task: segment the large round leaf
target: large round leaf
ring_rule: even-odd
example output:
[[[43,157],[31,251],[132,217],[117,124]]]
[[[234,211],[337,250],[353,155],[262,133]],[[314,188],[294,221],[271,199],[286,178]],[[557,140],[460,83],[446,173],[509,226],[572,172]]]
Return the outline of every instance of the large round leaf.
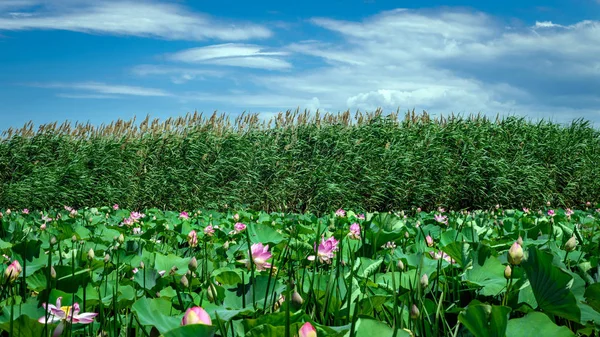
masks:
[[[581,313],[574,295],[570,289],[573,282],[573,277],[553,264],[553,258],[551,254],[539,250],[531,245],[528,251],[528,258],[522,264],[525,270],[531,285],[533,293],[540,309],[548,313],[554,314],[573,321],[579,322],[581,317]]]
[[[545,314],[537,312],[532,312],[522,318],[514,319],[509,320],[506,331],[506,336],[515,337],[544,336],[565,337],[576,336],[567,327],[563,326],[560,327],[553,323]]]

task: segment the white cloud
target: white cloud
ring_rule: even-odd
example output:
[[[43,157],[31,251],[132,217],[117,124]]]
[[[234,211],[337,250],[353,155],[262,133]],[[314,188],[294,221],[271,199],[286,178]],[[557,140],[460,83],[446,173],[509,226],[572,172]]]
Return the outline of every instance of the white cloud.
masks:
[[[227,22],[213,18],[208,15],[192,12],[178,5],[162,3],[141,2],[99,1],[77,3],[70,6],[60,6],[53,2],[45,3],[41,10],[30,12],[21,11],[19,16],[2,16],[0,11],[0,30],[26,30],[39,29],[66,30],[78,32],[152,37],[175,40],[204,40],[208,39],[231,40],[245,40],[253,38],[266,38],[271,36],[272,32],[264,26],[243,22]],[[13,9],[24,9],[36,2],[30,1],[10,1],[11,7],[5,4],[0,6],[0,10]],[[36,14],[32,16],[24,16],[25,13]]]
[[[141,87],[137,86],[117,85],[113,85],[95,82],[81,82],[77,83],[36,83],[28,84],[31,86],[45,88],[62,88],[77,90],[94,92],[99,94],[136,96],[156,96],[158,97],[171,96],[171,94],[159,89]],[[80,94],[78,98],[83,98]],[[97,96],[93,98],[102,98]],[[61,97],[65,97],[64,93]],[[74,94],[69,94],[73,97]]]
[[[55,95],[58,97],[74,99],[117,99],[120,97],[118,96],[113,95],[91,94],[86,94],[66,93],[59,93]]]
[[[140,65],[132,69],[133,73],[139,76],[169,75],[172,82],[176,84],[181,84],[193,80],[204,80],[215,77],[222,77],[225,73],[221,71],[210,69],[198,69],[178,67],[159,65]]]
[[[337,110],[372,109],[382,107],[388,110],[405,109],[425,109],[433,113],[486,113],[491,115],[515,113],[532,117],[552,116],[565,120],[584,115],[600,121],[599,111],[600,63],[596,58],[600,51],[600,24],[595,21],[583,21],[569,26],[540,21],[536,25],[507,27],[497,19],[489,15],[450,9],[433,11],[396,10],[382,13],[358,22],[318,18],[310,20],[316,25],[336,35],[337,39],[302,41],[289,44],[284,50],[312,58],[308,66],[295,65],[294,70],[284,74],[253,75],[248,81],[256,86],[251,96],[264,98],[267,108],[287,109],[296,107],[294,102],[307,102],[313,98],[317,99],[321,108]],[[238,102],[243,109],[248,103],[244,100],[233,96],[219,95],[222,102]],[[278,105],[267,99],[291,96],[296,99]]]
[[[168,59],[172,61],[191,63],[200,63],[218,65],[276,70],[291,68],[291,64],[278,57],[288,55],[288,52],[274,51],[265,51],[265,47],[248,44],[226,43],[228,44],[221,44],[195,48],[185,50],[169,55]]]

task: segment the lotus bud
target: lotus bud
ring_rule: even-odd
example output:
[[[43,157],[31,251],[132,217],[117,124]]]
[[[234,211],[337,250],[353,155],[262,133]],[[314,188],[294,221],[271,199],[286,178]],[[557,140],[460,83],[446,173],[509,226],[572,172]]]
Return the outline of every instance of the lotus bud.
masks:
[[[22,268],[18,260],[14,260],[5,270],[4,274],[6,279],[11,283],[18,279],[19,276],[22,271]]]
[[[188,288],[189,284],[189,282],[186,276],[184,275],[183,275],[180,280],[181,283],[184,288]]]
[[[412,319],[416,319],[420,316],[420,312],[418,308],[415,304],[413,304],[410,311],[410,316]]]
[[[178,267],[177,266],[173,266],[170,271],[169,275],[171,275],[171,276],[175,274],[178,269]]]
[[[77,239],[76,235],[73,235],[71,239],[72,239],[72,242],[76,242],[77,240]]]
[[[302,305],[304,301],[300,294],[295,290],[292,295],[292,303],[295,305],[300,306]]]
[[[50,275],[52,279],[56,279],[57,276],[56,271],[52,265],[50,268]]]
[[[407,240],[410,236],[411,235],[407,232],[406,233],[405,231],[404,236]]]
[[[428,247],[432,247],[434,244],[432,237],[429,235],[427,235],[425,239],[426,239],[426,243]]]
[[[181,325],[197,324],[212,325],[212,322],[210,317],[206,311],[202,308],[197,306],[188,309],[185,313],[183,317]]]
[[[87,257],[89,260],[93,260],[95,258],[95,254],[93,248],[89,248],[91,249],[88,251]]]
[[[521,236],[519,236],[517,240],[517,243],[521,246],[523,246],[523,240]]]
[[[397,266],[398,270],[403,271],[405,267],[404,266],[403,261],[399,259],[397,263]]]
[[[121,243],[121,245],[124,241],[124,237],[123,233],[121,233],[118,238],[119,243]]]
[[[226,250],[228,249],[230,244],[229,241],[227,241],[223,244],[223,248]]]
[[[523,258],[524,254],[522,247],[516,241],[511,247],[508,252],[508,262],[512,265],[519,265],[521,262]]]
[[[574,251],[577,245],[577,241],[575,235],[573,235],[565,244],[564,248],[566,252],[569,252]]]
[[[50,245],[52,246],[56,244],[57,242],[57,240],[55,236],[52,236],[50,240]]]
[[[139,264],[140,269],[144,269],[145,267],[145,265],[143,261],[140,261],[140,266]]]
[[[420,283],[423,289],[427,288],[429,282],[427,274],[423,274],[423,275],[420,280]]]
[[[274,311],[277,311],[285,301],[285,297],[281,294],[278,300],[274,304]]]
[[[208,288],[207,291],[207,297],[210,302],[214,302],[215,298],[218,297],[218,293],[216,288],[215,285],[211,283]]]
[[[512,273],[512,269],[511,269],[510,265],[507,265],[504,271],[504,276],[507,280],[511,278]]]
[[[105,254],[104,259],[104,263],[108,263],[110,260],[110,256],[109,254]]]
[[[190,261],[188,265],[188,266],[191,271],[195,271],[197,268],[198,267],[198,263],[196,258],[194,255]]]
[[[310,322],[305,322],[299,330],[299,337],[317,337],[317,333],[315,328],[314,328]]]

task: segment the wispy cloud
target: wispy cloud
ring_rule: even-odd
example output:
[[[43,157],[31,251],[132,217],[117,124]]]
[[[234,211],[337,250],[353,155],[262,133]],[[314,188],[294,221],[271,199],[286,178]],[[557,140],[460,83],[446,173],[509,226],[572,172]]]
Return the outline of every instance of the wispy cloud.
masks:
[[[78,6],[64,6],[56,5],[52,2],[44,2],[44,6],[38,7],[33,11],[27,11],[28,7],[36,3],[32,1],[20,1],[11,0],[0,5],[0,11],[11,10],[20,10],[21,15],[15,16],[0,12],[0,30],[23,30],[42,29],[75,31],[79,32],[150,37],[177,40],[203,40],[207,39],[230,40],[245,40],[253,38],[266,38],[271,36],[272,32],[266,27],[246,22],[229,22],[211,17],[207,15],[190,11],[179,5],[162,3],[106,1],[76,3]],[[35,14],[30,16],[24,14]]]
[[[258,68],[274,70],[291,68],[292,65],[279,57],[288,55],[288,52],[278,51],[268,51],[268,49],[257,45],[230,43],[225,44],[221,44],[195,48],[185,50],[169,55],[168,59],[172,61],[191,63],[199,63],[231,66],[253,68]]]
[[[118,85],[114,85],[96,82],[81,82],[79,83],[32,83],[28,85],[35,87],[67,89],[92,92],[100,94],[114,95],[135,96],[153,96],[160,97],[171,96],[171,94],[160,89],[142,87],[136,86]],[[85,98],[84,96],[76,94],[64,94],[63,92],[62,97],[67,97],[64,95],[69,95],[73,98]],[[109,96],[101,96],[95,95],[95,97],[88,97],[86,98],[112,98]]]
[[[140,65],[134,67],[132,70],[133,73],[139,76],[168,75],[173,83],[180,84],[193,80],[206,80],[209,78],[224,76],[225,72],[212,69],[199,69],[158,65]]]
[[[113,95],[91,94],[86,94],[66,93],[60,93],[56,94],[57,97],[73,99],[117,99],[121,97]]]

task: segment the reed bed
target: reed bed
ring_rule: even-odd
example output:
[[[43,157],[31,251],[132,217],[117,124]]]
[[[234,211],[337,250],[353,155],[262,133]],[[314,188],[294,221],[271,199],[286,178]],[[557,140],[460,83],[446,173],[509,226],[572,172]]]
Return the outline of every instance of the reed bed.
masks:
[[[196,113],[163,121],[147,117],[143,120],[120,120],[98,126],[87,123],[52,123],[35,127],[31,121],[20,129],[8,128],[0,136],[0,207],[46,209],[68,205],[76,207],[117,203],[128,208],[195,209],[199,207],[223,210],[230,207],[272,211],[324,213],[342,207],[368,211],[447,207],[453,209],[489,209],[497,204],[507,207],[535,207],[547,202],[568,207],[599,199],[600,134],[588,121],[576,120],[567,125],[544,121],[534,122],[515,116],[491,119],[481,115],[434,117],[425,112],[385,113],[380,109],[373,112],[312,113],[298,110],[283,112],[268,120],[261,119],[258,114],[242,114],[235,118],[215,112],[211,115]]]

